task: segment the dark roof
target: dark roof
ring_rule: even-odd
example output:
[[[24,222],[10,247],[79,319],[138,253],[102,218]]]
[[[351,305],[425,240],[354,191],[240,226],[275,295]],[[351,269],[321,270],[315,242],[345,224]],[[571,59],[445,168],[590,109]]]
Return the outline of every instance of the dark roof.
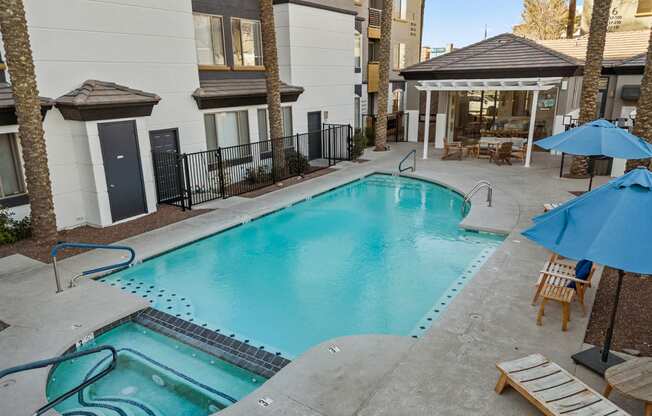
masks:
[[[15,102],[12,90],[11,85],[7,83],[0,83],[0,109],[4,110],[9,109],[13,110],[15,107]],[[42,107],[52,108],[53,103],[53,99],[44,97],[39,97]]]
[[[77,88],[60,97],[56,100],[57,106],[72,106],[76,107],[87,106],[105,106],[141,104],[157,104],[161,99],[158,95],[134,89],[121,85],[115,83],[96,80],[86,80]]]
[[[245,79],[240,79],[226,78],[228,79],[204,80],[200,80],[200,87],[194,91],[193,95],[200,109],[213,108],[220,108],[244,105],[254,105],[265,104],[267,91],[265,78]],[[301,87],[293,86],[281,82],[280,92],[282,101],[287,102],[296,101],[298,97],[305,90]]]
[[[15,101],[12,90],[11,85],[7,83],[0,83],[0,126],[17,124],[17,117],[15,113]],[[44,118],[47,111],[52,108],[54,102],[51,98],[39,97],[41,108],[41,113]]]
[[[646,59],[646,53],[643,53],[622,61],[615,66],[622,67],[645,67]]]
[[[462,79],[483,78],[494,78],[535,76],[565,76],[572,75],[582,64],[576,59],[538,44],[531,40],[508,33],[505,33],[414,65],[404,69],[401,73],[406,79],[437,79],[458,78]]]

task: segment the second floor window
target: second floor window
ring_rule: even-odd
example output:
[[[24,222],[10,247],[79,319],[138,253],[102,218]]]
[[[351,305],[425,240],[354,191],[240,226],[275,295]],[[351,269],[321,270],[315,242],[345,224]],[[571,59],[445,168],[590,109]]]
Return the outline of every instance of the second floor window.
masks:
[[[233,18],[231,21],[232,31],[234,62],[235,66],[262,66],[263,62],[262,43],[260,22],[258,21]]]
[[[225,65],[224,43],[223,32],[223,22],[221,17],[201,14],[193,14],[195,34],[195,41],[197,53],[198,65]]]
[[[0,134],[0,198],[2,198],[23,193],[25,192],[18,148],[16,139],[13,134]]]
[[[354,68],[356,69],[360,69],[361,67],[362,43],[362,37],[360,33],[361,32],[355,31],[354,36]]]
[[[394,69],[399,70],[404,68],[406,63],[406,43],[399,43],[395,45],[393,58],[394,62]]]
[[[393,10],[394,18],[404,20],[408,19],[407,18],[407,0],[393,0]]]

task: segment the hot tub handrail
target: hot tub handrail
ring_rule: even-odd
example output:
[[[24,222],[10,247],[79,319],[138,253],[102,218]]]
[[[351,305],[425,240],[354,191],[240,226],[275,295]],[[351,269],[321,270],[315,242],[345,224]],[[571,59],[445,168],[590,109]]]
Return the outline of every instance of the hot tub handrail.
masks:
[[[107,245],[88,243],[81,243],[59,242],[51,248],[51,255],[57,289],[57,293],[62,292],[60,281],[57,268],[57,261],[56,257],[59,250],[62,249],[72,248],[93,249],[121,250],[130,252],[130,256],[128,260],[121,262],[84,271],[72,279],[70,283],[70,287],[73,287],[77,278],[101,272],[127,267],[131,265],[135,259],[136,254],[134,249],[128,246],[116,245]]]
[[[60,363],[72,359],[104,351],[110,351],[111,355],[111,362],[109,366],[94,376],[84,381],[76,387],[62,394],[37,410],[33,415],[36,416],[41,415],[68,398],[94,383],[116,368],[117,362],[117,352],[114,347],[107,345],[101,346],[71,353],[57,357],[37,361],[13,367],[0,371],[0,379],[11,374],[37,369]]]

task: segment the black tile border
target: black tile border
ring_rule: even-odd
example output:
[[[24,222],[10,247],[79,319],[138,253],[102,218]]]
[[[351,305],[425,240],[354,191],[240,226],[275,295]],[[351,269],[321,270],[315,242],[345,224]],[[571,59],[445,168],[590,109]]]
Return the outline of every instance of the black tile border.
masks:
[[[192,347],[196,348],[246,370],[266,378],[270,378],[292,361],[286,358],[220,333],[152,308],[148,308],[137,314],[133,320],[137,323],[155,331],[171,337]]]

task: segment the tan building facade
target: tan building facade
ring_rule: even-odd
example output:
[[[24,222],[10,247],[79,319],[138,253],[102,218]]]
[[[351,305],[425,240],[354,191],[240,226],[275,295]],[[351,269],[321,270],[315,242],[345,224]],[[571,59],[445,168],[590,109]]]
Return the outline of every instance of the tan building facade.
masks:
[[[608,29],[610,32],[642,30],[652,28],[652,0],[612,0]],[[584,0],[580,28],[582,34],[587,33],[590,26],[591,13],[593,6],[594,0]]]

